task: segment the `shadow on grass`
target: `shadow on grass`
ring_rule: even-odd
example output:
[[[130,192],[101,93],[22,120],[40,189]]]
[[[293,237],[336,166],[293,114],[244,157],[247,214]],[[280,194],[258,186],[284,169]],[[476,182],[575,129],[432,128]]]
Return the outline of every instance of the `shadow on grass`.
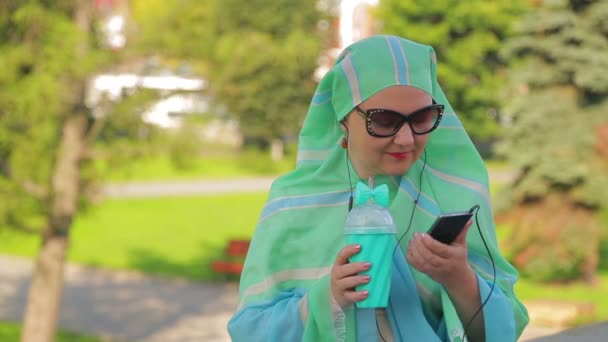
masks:
[[[136,249],[130,252],[129,268],[136,269],[149,274],[168,277],[186,278],[193,281],[222,281],[227,280],[234,281],[238,281],[238,277],[227,277],[222,274],[214,273],[211,268],[211,264],[215,261],[220,260],[225,260],[225,246],[208,243],[202,243],[200,249],[200,253],[189,260],[180,261],[170,260],[164,255],[142,249]]]

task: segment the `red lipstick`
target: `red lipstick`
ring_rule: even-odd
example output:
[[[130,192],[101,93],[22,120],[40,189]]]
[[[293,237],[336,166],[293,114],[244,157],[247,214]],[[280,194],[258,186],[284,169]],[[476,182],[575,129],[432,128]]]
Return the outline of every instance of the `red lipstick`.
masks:
[[[407,152],[403,153],[386,153],[396,159],[401,160],[406,159],[409,154],[410,153]]]

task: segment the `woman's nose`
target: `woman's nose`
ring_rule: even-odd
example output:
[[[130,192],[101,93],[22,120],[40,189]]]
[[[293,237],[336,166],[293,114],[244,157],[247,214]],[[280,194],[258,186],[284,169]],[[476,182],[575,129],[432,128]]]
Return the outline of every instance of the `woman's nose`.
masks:
[[[399,130],[395,135],[393,140],[395,144],[404,145],[410,145],[414,143],[414,134],[410,126],[406,123],[399,129]]]

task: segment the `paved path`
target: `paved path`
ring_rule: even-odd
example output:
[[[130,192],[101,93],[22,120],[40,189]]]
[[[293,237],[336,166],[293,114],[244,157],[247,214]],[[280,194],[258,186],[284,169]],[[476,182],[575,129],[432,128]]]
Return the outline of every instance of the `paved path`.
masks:
[[[267,191],[276,177],[272,176],[266,177],[231,179],[200,179],[200,180],[145,182],[119,183],[109,184],[103,187],[102,194],[107,197],[117,198],[130,197],[184,196],[229,193],[238,192]],[[490,173],[490,179],[494,182],[506,182],[512,179],[515,175],[510,171],[494,171]]]
[[[153,277],[134,272],[97,270],[74,265],[68,265],[60,317],[60,326],[65,329],[117,340],[167,342],[187,342],[194,341],[217,342],[230,341],[226,330],[226,326],[236,307],[238,290],[236,284],[207,284]],[[32,267],[31,262],[27,259],[0,255],[0,320],[20,321],[24,312]],[[529,326],[520,341],[530,341],[534,338],[556,333],[559,329]]]
[[[608,341],[608,322],[600,323],[578,328],[570,329],[560,333],[537,339],[535,342],[603,342]]]
[[[109,197],[147,197],[170,196],[183,196],[207,194],[215,194],[241,192],[262,191],[267,191],[275,177],[261,177],[257,178],[225,179],[227,180],[216,179],[208,179],[181,181],[159,182],[125,183],[109,184],[105,186],[102,191],[103,195]]]
[[[238,290],[236,284],[205,284],[151,277],[132,272],[113,272],[89,269],[69,264],[66,274],[66,280],[60,316],[60,326],[65,329],[119,340],[171,342],[205,341],[216,342],[230,341],[226,329],[226,324],[236,308]],[[0,320],[20,321],[24,311],[32,268],[30,260],[14,257],[0,256]]]

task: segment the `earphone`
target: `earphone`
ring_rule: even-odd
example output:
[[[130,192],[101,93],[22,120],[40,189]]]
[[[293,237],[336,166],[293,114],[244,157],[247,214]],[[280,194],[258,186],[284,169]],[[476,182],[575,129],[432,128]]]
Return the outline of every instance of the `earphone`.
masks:
[[[349,158],[348,148],[347,144],[348,140],[348,127],[344,124],[343,120],[340,124],[344,127],[345,131],[344,138],[342,139],[346,142],[346,146],[342,146],[344,147],[346,151],[345,156],[346,165],[350,189],[350,194],[348,204],[348,209],[349,213],[352,210],[353,206],[353,187],[350,173]]]
[[[466,341],[466,331],[472,323],[475,318],[482,310],[486,304],[489,300],[493,292],[496,282],[496,269],[495,262],[483,235],[480,228],[478,218],[478,214],[480,207],[479,205],[475,205],[471,210],[471,212],[475,211],[475,222],[479,233],[485,248],[489,257],[491,261],[493,272],[493,278],[489,293],[480,306],[479,309],[475,312],[471,318],[463,328],[463,332],[462,341]]]
[[[466,331],[470,326],[475,318],[482,310],[492,295],[496,282],[496,266],[492,255],[483,235],[479,225],[478,214],[480,207],[479,205],[475,205],[470,210],[471,213],[475,212],[475,222],[482,241],[492,264],[493,272],[493,279],[490,291],[478,309],[463,327],[463,333],[462,340],[465,341],[466,335]],[[417,197],[416,197],[408,225],[405,231],[398,240],[392,254],[394,254],[399,246],[401,241],[406,235],[409,232],[422,190],[422,178],[427,162],[427,153],[425,148],[424,153],[424,163],[419,176],[419,189]],[[350,172],[348,149],[346,147],[345,159],[346,157],[346,164],[350,189],[350,196],[348,206],[348,211],[352,210],[353,204],[353,187]],[[380,337],[384,342],[386,341],[379,329],[378,322],[376,321],[377,330]],[[345,139],[348,140],[348,128],[342,123],[346,130]]]

